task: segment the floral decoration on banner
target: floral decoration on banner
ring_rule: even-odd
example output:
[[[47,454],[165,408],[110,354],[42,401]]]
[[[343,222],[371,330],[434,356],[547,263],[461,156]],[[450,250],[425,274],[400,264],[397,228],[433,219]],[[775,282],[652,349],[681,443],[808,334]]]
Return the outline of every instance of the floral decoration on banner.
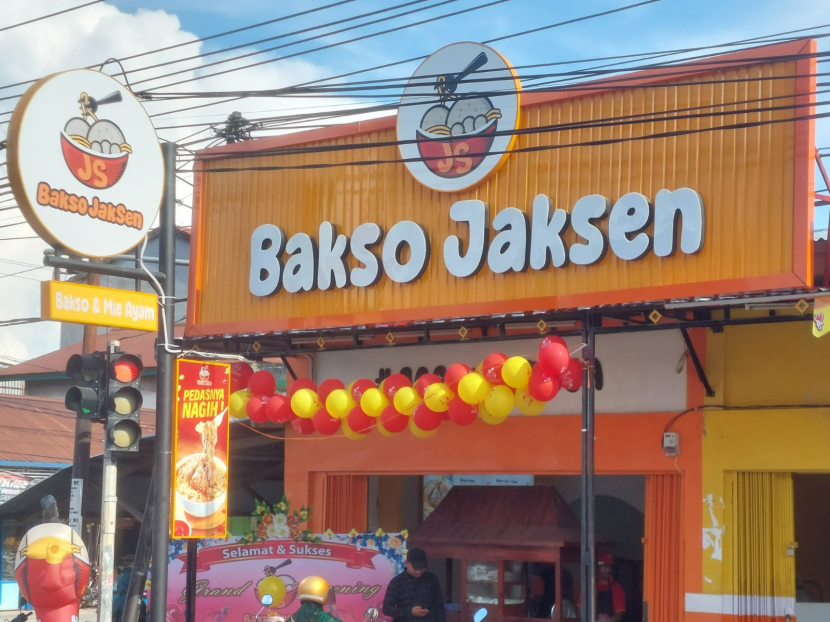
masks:
[[[406,429],[418,438],[429,438],[447,419],[457,425],[469,425],[478,419],[489,425],[502,424],[515,409],[525,416],[538,416],[562,388],[570,392],[577,392],[582,387],[583,363],[571,357],[564,339],[552,334],[540,343],[537,361],[532,362],[520,356],[509,357],[501,353],[490,354],[474,369],[462,363],[451,364],[443,377],[427,373],[413,381],[401,373],[386,377],[379,385],[369,379],[358,379],[347,386],[339,379],[326,379],[319,386],[309,379],[295,379],[287,395],[277,394],[275,377],[265,370],[255,372],[246,362],[231,364],[231,395],[229,411],[232,417],[259,423],[271,422],[289,424],[300,434],[332,435],[339,432],[351,439],[361,439],[374,429],[384,436],[392,436]]]
[[[250,531],[244,534],[237,542],[242,543],[249,543],[271,539],[291,539],[297,542],[318,542],[322,541],[307,527],[312,507],[301,506],[299,510],[291,508],[291,504],[283,494],[281,501],[271,506],[266,501],[256,500],[252,516],[256,517],[256,526]]]
[[[389,534],[380,529],[373,533],[363,533],[353,529],[347,534],[336,534],[328,528],[323,535],[322,541],[327,542],[347,544],[362,548],[369,548],[377,550],[379,555],[389,560],[395,565],[396,573],[402,573],[407,552],[406,542],[409,534],[407,530],[403,530],[399,533],[393,533]]]

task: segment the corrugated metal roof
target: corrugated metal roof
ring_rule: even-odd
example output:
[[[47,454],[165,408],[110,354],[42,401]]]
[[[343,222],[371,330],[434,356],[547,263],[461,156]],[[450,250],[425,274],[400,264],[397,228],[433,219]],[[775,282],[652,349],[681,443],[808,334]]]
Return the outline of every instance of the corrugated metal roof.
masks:
[[[82,352],[82,341],[68,346],[22,363],[0,370],[0,377],[11,379],[19,379],[26,380],[39,375],[60,374],[65,374],[66,364],[70,356]],[[154,369],[157,365],[155,358],[155,344],[157,333],[131,330],[112,329],[107,332],[99,333],[96,338],[96,350],[105,351],[108,341],[120,340],[122,350],[141,357],[146,369]],[[184,325],[175,327],[175,337],[182,337],[184,330]]]
[[[0,395],[0,461],[71,464],[73,460],[74,444],[75,414],[65,409],[62,399],[25,396]],[[143,435],[154,434],[155,410],[143,408],[141,420]],[[94,424],[92,438],[92,455],[102,452],[103,429],[100,424]]]

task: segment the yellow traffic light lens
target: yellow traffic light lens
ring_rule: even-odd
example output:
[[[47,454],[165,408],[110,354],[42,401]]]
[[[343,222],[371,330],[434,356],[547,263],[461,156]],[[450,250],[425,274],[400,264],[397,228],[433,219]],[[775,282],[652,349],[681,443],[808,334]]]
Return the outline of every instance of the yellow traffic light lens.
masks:
[[[111,436],[113,444],[120,448],[128,448],[133,445],[138,437],[138,431],[133,422],[125,421],[116,425],[111,431]]]
[[[116,413],[120,415],[128,415],[133,413],[141,407],[143,401],[139,392],[132,388],[127,387],[117,391],[111,398],[111,409]]]

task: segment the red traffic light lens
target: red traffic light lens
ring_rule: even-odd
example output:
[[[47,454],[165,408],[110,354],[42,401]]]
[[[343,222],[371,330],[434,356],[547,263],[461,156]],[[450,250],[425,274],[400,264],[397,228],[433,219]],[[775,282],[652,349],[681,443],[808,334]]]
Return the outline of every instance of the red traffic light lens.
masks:
[[[111,364],[110,373],[110,377],[122,383],[130,383],[137,379],[143,367],[140,359],[131,355],[121,356]]]

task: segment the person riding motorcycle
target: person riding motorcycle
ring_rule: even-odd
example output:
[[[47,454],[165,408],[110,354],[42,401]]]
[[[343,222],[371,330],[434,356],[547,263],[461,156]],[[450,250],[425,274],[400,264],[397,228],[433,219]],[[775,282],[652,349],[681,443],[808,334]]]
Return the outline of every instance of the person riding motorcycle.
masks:
[[[298,597],[301,603],[300,608],[289,617],[289,622],[342,622],[325,610],[324,606],[330,599],[330,586],[324,578],[317,576],[309,576],[302,580],[298,587]]]

